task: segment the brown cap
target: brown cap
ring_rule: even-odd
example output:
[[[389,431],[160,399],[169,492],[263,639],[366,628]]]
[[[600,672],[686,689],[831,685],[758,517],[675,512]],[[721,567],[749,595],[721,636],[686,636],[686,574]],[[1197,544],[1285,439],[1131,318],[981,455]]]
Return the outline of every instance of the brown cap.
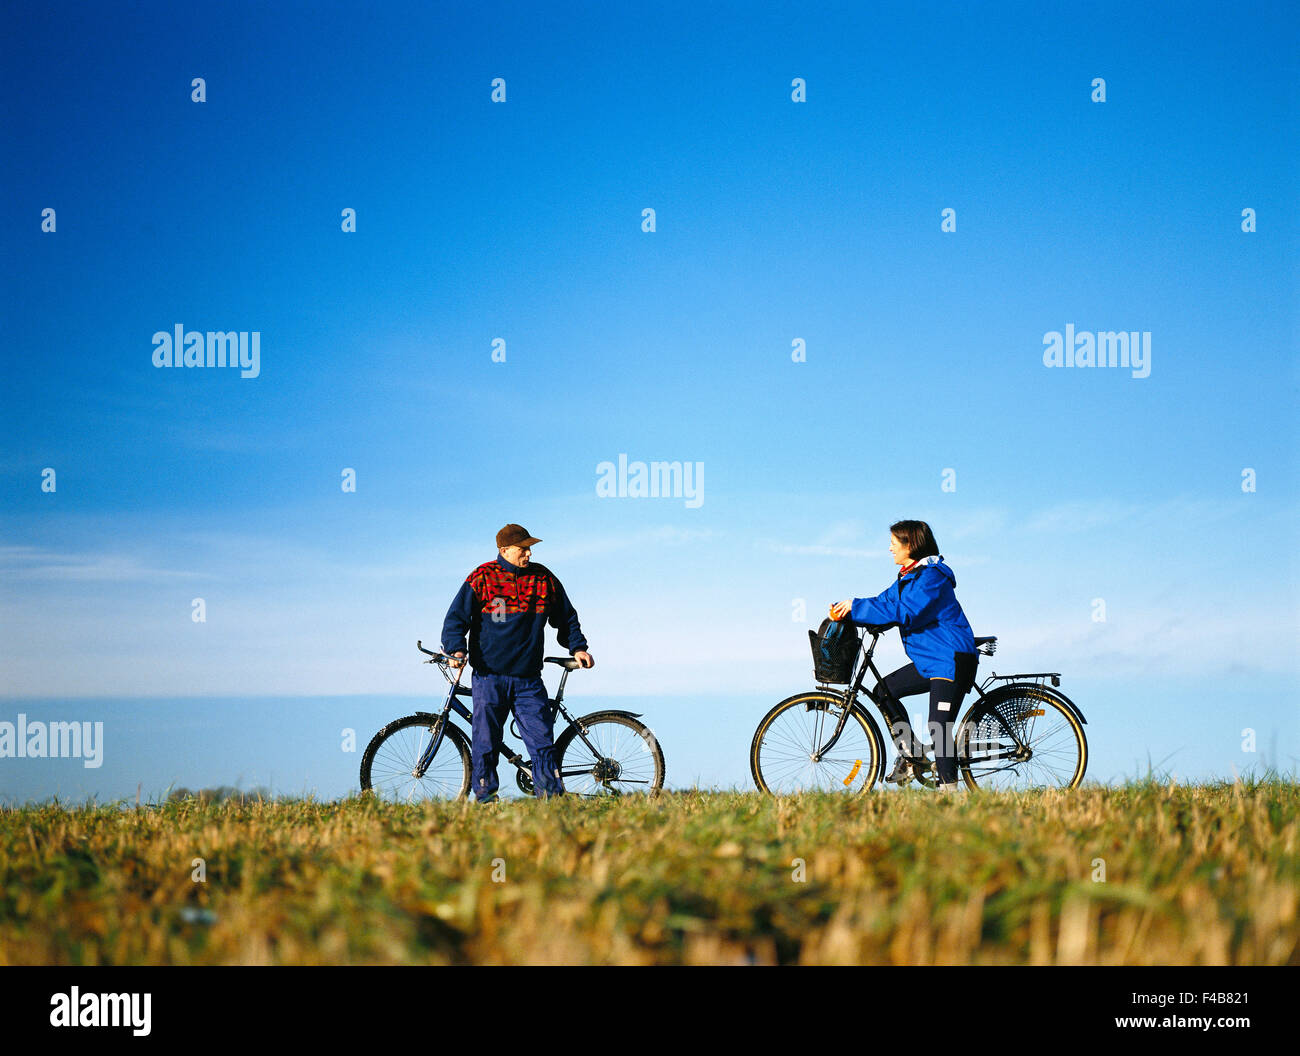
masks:
[[[512,523],[504,526],[496,535],[496,543],[497,547],[514,546],[527,547],[542,540],[530,536],[528,532],[520,525]]]

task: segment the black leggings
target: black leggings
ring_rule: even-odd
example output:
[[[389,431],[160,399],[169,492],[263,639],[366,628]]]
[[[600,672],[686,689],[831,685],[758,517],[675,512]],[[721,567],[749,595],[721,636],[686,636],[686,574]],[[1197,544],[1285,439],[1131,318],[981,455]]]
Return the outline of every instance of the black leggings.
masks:
[[[934,744],[937,779],[950,784],[957,779],[956,754],[954,739],[954,723],[964,698],[974,681],[978,658],[976,653],[955,653],[956,679],[924,678],[912,663],[887,675],[875,688],[874,695],[889,720],[891,734],[900,752],[906,757],[919,758],[923,753],[923,747],[915,738],[905,710],[899,701],[902,697],[930,692],[929,730]]]

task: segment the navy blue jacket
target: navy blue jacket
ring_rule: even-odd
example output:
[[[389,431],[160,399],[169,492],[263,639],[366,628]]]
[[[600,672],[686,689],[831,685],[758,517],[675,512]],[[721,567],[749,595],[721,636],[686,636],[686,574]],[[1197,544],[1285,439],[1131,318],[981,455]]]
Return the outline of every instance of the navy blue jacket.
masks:
[[[484,563],[471,572],[453,600],[444,620],[441,642],[443,650],[450,654],[465,650],[465,637],[469,634],[469,660],[474,673],[538,677],[542,669],[545,629],[548,623],[557,629],[559,645],[572,653],[588,649],[575,611],[557,577],[542,565],[532,562],[520,569],[499,555],[494,561]]]

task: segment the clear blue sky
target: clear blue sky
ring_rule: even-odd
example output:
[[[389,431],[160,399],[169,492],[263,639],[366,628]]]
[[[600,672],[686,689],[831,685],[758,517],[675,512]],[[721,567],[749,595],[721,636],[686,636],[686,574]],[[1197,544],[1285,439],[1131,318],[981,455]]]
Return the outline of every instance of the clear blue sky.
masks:
[[[1189,780],[1300,761],[1297,406],[1300,15],[1280,4],[907,5],[489,4],[275,5],[11,4],[2,83],[4,384],[0,401],[0,717],[105,720],[105,765],[0,759],[0,794],[102,797],[239,781],[335,797],[355,785],[357,758],[337,749],[345,725],[364,740],[439,682],[413,645],[437,640],[450,597],[508,520],[543,538],[533,557],[560,575],[578,609],[598,666],[570,680],[575,708],[629,697],[660,732],[672,785],[746,786],[748,740],[766,707],[812,682],[805,632],[835,599],[880,593],[893,579],[886,529],[903,516],[930,521],[976,633],[1000,635],[1001,651],[982,671],[1057,670],[1090,721],[1091,779],[1115,781],[1157,762]],[[260,332],[260,373],[153,367],[153,334],[185,329]],[[619,458],[703,463],[703,501],[598,497],[596,465]],[[1044,334],[1074,330],[1151,332],[1150,371],[1045,367]],[[881,657],[885,671],[906,662],[895,635]]]

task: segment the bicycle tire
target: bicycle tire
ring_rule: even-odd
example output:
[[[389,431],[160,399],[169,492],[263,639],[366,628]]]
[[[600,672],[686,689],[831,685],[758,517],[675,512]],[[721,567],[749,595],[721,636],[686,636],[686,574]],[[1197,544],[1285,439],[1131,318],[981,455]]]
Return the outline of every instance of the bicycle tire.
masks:
[[[651,729],[628,713],[604,710],[581,717],[566,729],[555,742],[555,756],[566,792],[585,797],[613,795],[654,795],[663,788],[665,765],[662,750]],[[579,734],[580,726],[597,751],[595,756]]]
[[[814,745],[833,728],[830,707],[844,702],[840,695],[823,691],[812,691],[790,697],[775,705],[761,720],[755,732],[750,751],[751,774],[759,791],[770,794],[791,794],[803,791],[849,792],[860,781],[859,793],[868,791],[879,778],[883,759],[883,740],[872,718],[855,702],[832,757],[822,760],[813,760]]]
[[[959,725],[956,740],[959,769],[968,788],[1021,791],[1048,787],[1067,789],[1076,788],[1083,779],[1088,759],[1088,747],[1083,727],[1068,699],[1037,683],[1011,683],[998,687],[974,705]],[[1028,757],[1016,745],[1013,729],[1030,751]]]
[[[394,802],[420,802],[438,799],[460,799],[468,795],[471,779],[471,761],[469,744],[460,728],[449,722],[437,756],[424,775],[417,779],[413,773],[416,763],[441,719],[431,714],[413,714],[390,722],[373,737],[362,756],[360,772],[361,791]]]

